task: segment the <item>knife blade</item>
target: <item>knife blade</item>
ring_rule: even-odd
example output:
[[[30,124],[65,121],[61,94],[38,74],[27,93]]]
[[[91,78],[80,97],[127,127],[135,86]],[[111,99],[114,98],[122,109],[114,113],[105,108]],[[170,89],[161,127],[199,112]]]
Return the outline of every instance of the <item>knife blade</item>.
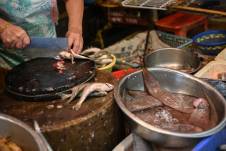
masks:
[[[26,48],[21,50],[19,50],[22,56],[27,60],[28,60],[39,57],[54,57],[58,55],[60,51],[69,49],[66,47],[68,47],[67,42],[67,38],[61,37],[57,38],[53,38],[37,37],[30,37],[31,41],[30,45]]]
[[[54,50],[63,49],[67,49],[68,47],[67,42],[67,38],[63,37],[56,38],[52,38],[38,37],[30,37],[31,42],[29,46],[27,47],[30,48],[46,48]]]

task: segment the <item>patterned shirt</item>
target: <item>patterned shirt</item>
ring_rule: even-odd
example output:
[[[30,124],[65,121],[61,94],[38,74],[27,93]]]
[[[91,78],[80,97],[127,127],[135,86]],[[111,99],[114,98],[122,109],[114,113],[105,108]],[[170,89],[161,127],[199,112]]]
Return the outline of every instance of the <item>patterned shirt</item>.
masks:
[[[10,22],[21,27],[25,30],[26,30],[29,35],[29,36],[50,37],[56,37],[55,24],[56,23],[58,14],[57,9],[57,5],[56,0],[0,0],[0,17],[5,19]]]

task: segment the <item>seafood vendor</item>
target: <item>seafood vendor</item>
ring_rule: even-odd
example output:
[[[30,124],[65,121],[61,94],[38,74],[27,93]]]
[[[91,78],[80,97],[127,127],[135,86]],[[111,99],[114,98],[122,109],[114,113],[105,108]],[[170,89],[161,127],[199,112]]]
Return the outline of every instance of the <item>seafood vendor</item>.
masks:
[[[0,37],[1,41],[6,48],[25,48],[30,42],[29,36],[50,37],[56,37],[55,23],[57,23],[58,13],[57,4],[57,0],[0,0]],[[68,48],[70,48],[76,53],[80,53],[83,45],[82,28],[82,23],[84,4],[83,0],[64,0],[67,12],[69,17],[68,28],[66,35],[68,39]]]

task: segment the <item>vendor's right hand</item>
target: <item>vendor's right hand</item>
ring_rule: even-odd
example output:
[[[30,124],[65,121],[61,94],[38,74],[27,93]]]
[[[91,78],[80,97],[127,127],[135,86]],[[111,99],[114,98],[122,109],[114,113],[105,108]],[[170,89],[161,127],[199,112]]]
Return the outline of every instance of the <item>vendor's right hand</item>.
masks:
[[[0,37],[4,45],[4,47],[9,48],[16,48],[20,49],[24,48],[28,45],[30,44],[30,39],[28,35],[25,30],[24,31],[21,27],[14,25],[11,24],[6,27],[8,28],[6,28],[1,32]]]

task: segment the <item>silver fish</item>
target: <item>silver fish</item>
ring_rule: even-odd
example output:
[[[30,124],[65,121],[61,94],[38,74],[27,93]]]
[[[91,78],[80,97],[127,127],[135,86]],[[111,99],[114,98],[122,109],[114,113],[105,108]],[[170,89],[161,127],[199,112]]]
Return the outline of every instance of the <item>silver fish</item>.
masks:
[[[70,94],[70,99],[68,99],[66,103],[68,104],[75,99],[75,98],[79,93],[79,92],[85,88],[88,84],[89,83],[84,83],[86,84],[83,84],[76,86],[71,89],[72,91],[71,96]]]
[[[110,53],[106,51],[100,51],[96,53],[95,54],[95,58],[98,58],[105,55],[110,56]]]
[[[82,104],[86,99],[89,94],[96,91],[105,93],[110,91],[113,90],[114,86],[108,83],[92,83],[88,85],[87,85],[84,89],[82,93],[82,95],[76,105],[75,104],[72,108],[76,110],[79,110]]]
[[[99,52],[100,51],[102,50],[98,48],[90,48],[88,49],[87,49],[81,52],[80,54],[85,55],[86,55]]]
[[[90,58],[74,53],[72,50],[72,49],[68,51],[61,51],[59,54],[60,57],[64,59],[70,59],[73,65],[75,63],[74,60],[75,59],[88,59]]]
[[[103,55],[97,58],[96,59],[96,60],[100,60],[110,58],[112,57],[108,55]]]
[[[96,60],[94,61],[98,64],[107,64],[111,63],[113,59],[106,58],[108,59]]]

